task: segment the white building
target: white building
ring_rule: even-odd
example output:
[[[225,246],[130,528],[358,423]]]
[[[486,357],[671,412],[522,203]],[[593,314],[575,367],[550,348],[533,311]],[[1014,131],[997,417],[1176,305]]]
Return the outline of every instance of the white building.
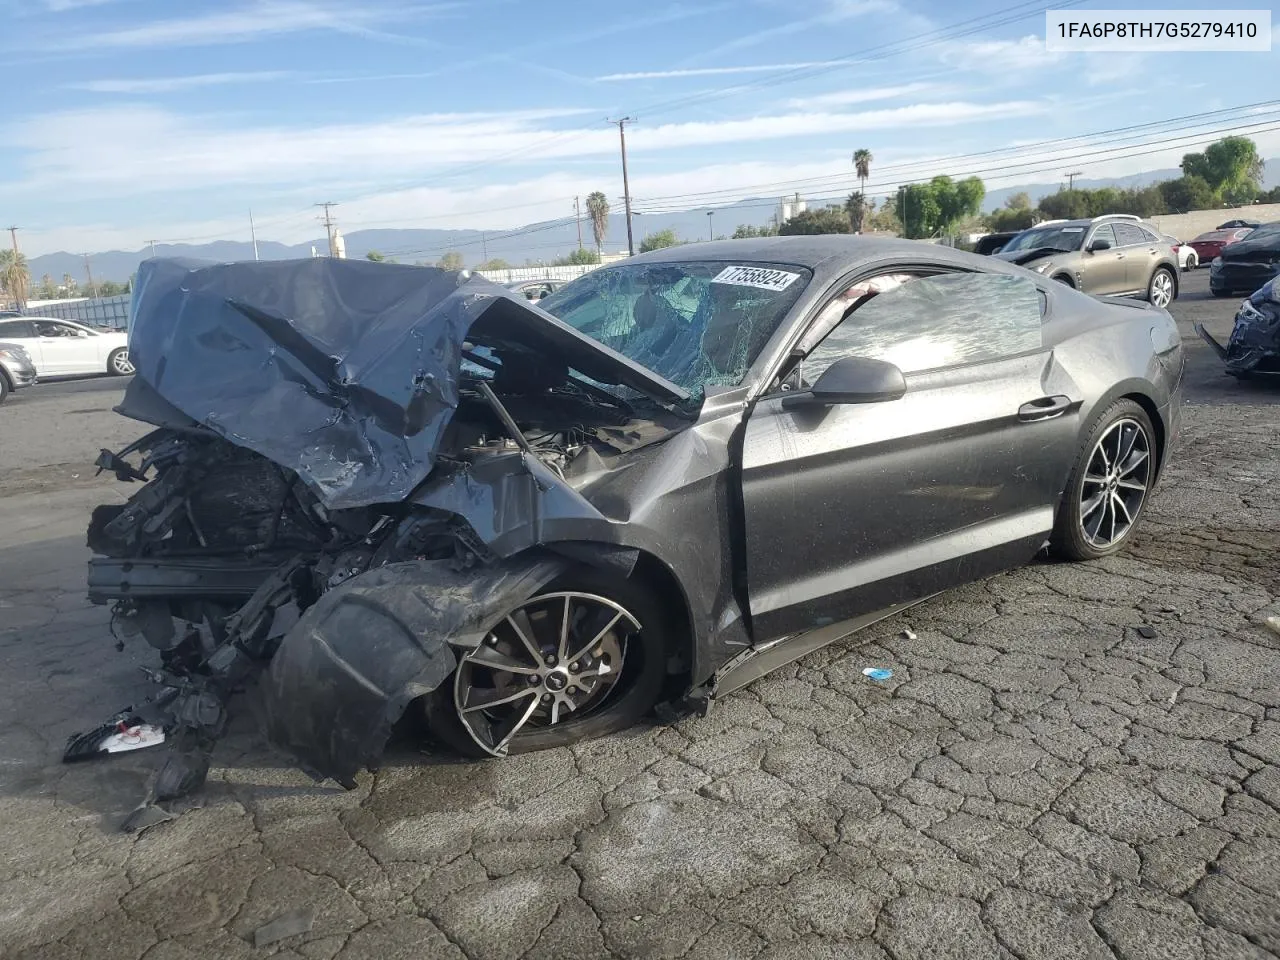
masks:
[[[797,192],[793,197],[787,198],[782,198],[779,203],[776,214],[777,222],[779,225],[794,216],[807,210],[807,203],[799,197],[801,196]]]

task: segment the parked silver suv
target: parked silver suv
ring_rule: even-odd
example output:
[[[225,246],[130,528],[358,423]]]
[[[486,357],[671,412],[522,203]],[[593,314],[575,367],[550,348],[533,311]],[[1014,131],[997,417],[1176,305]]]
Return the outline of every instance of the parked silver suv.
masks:
[[[1156,306],[1167,307],[1178,294],[1178,259],[1171,242],[1164,239],[1156,228],[1131,215],[1105,215],[1097,218],[1043,223],[1022,232],[1007,242],[995,256],[1021,265],[1090,294],[1144,297]]]

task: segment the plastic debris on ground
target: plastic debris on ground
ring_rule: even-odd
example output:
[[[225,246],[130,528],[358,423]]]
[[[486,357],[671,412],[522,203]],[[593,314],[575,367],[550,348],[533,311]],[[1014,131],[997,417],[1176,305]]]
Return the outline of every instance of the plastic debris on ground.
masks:
[[[1146,639],[1155,639],[1158,635],[1157,630],[1152,626],[1144,624],[1134,627],[1138,635]]]
[[[917,640],[918,638],[917,634],[910,629],[904,629],[900,635],[902,639],[911,640]]]
[[[863,675],[875,681],[887,681],[893,677],[893,670],[885,668],[867,667],[862,670]]]
[[[64,750],[63,761],[67,763],[91,759],[107,754],[127,752],[157,746],[165,742],[165,732],[161,727],[143,722],[135,716],[118,716],[107,723],[87,732],[70,736]]]
[[[260,948],[303,933],[309,932],[314,925],[316,913],[314,907],[304,907],[284,913],[255,930],[253,936],[254,946]]]
[[[1268,616],[1264,622],[1265,626],[1274,633],[1280,635],[1280,616]]]

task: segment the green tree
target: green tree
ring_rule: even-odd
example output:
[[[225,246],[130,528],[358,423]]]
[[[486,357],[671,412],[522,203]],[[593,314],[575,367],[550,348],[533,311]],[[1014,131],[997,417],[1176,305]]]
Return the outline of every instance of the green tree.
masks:
[[[772,225],[768,225],[761,227],[743,224],[736,227],[732,235],[732,239],[756,238],[774,236],[778,235],[778,228]]]
[[[0,254],[0,291],[20,306],[25,304],[27,297],[27,289],[30,283],[30,273],[25,255],[10,249],[1,249]]]
[[[603,192],[595,191],[588,195],[586,199],[586,206],[590,219],[595,242],[598,254],[602,251],[603,242],[607,234],[610,207],[607,198]]]
[[[946,235],[967,218],[977,216],[986,189],[978,177],[969,177],[957,182],[946,176],[938,176],[926,184],[911,184],[900,189],[897,208],[903,223],[905,235],[911,238],[922,238]]]
[[[855,191],[847,198],[844,206],[853,232],[858,234],[862,231],[865,218],[868,211],[868,204],[862,191]]]
[[[455,251],[448,251],[436,262],[435,266],[441,269],[452,271],[458,271],[463,269],[464,263],[463,256],[459,253]]]
[[[1168,211],[1174,213],[1184,213],[1197,210],[1212,209],[1216,204],[1217,198],[1213,189],[1202,177],[1195,175],[1185,175],[1179,178],[1162,182],[1158,187]]]
[[[1039,209],[1044,219],[1078,219],[1090,216],[1090,199],[1083,190],[1067,190],[1061,187],[1056,193],[1044,196],[1039,203]]]
[[[1202,153],[1191,153],[1184,155],[1181,166],[1184,176],[1199,176],[1224,200],[1230,203],[1250,203],[1259,191],[1265,165],[1252,138],[1238,136],[1230,136],[1209,145]]]
[[[62,296],[68,298],[73,298],[79,295],[77,280],[70,273],[64,273],[62,278],[61,291]]]
[[[779,227],[778,235],[801,235],[848,234],[852,232],[852,227],[846,210],[837,206],[829,206],[825,208],[808,209],[791,217]]]
[[[58,288],[51,275],[46,273],[42,277],[37,291],[39,299],[54,299],[58,298]]]
[[[387,258],[380,252],[375,250],[371,250],[366,253],[366,259],[375,262],[384,262]]]
[[[639,252],[644,253],[659,249],[676,246],[681,244],[672,229],[665,229],[646,235],[640,245]]]
[[[492,258],[479,264],[474,268],[477,270],[505,270],[510,269],[510,264],[502,258]]]
[[[904,230],[897,214],[897,197],[888,197],[883,200],[877,209],[872,210],[866,220],[866,226],[872,231],[899,234]]]
[[[1033,225],[1035,218],[1035,212],[1029,208],[1011,208],[1007,207],[989,213],[986,219],[987,228],[994,232],[1008,232],[1026,229]]]
[[[572,251],[568,254],[554,260],[552,264],[556,266],[575,265],[592,265],[600,263],[600,256],[598,252],[584,248]]]
[[[1256,199],[1259,203],[1273,204],[1280,203],[1280,185],[1268,191],[1265,191],[1259,194]]]
[[[859,193],[865,195],[865,185],[870,173],[871,164],[874,158],[868,149],[862,148],[854,152],[852,160],[859,183]]]

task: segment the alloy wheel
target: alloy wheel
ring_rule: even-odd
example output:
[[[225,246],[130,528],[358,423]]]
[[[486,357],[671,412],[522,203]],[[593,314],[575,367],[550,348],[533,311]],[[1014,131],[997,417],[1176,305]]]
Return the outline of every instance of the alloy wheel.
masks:
[[[1105,549],[1124,539],[1130,532],[1141,510],[1149,488],[1152,468],[1150,440],[1145,429],[1136,419],[1122,418],[1110,425],[1098,441],[1091,454],[1084,474],[1081,492],[1080,524],[1084,539],[1095,548]]]
[[[454,705],[461,723],[478,745],[491,754],[503,755],[520,730],[582,720],[603,710],[623,678],[628,645],[641,628],[638,619],[618,603],[594,594],[568,591],[545,594],[524,602],[501,620],[479,646],[461,658],[455,677]]]
[[[135,369],[128,356],[127,352],[122,351],[112,358],[112,367],[114,372],[122,376],[134,374]]]
[[[1149,299],[1153,305],[1163,308],[1168,306],[1172,299],[1173,293],[1173,280],[1169,273],[1163,269],[1158,271],[1152,278],[1150,286]]]

